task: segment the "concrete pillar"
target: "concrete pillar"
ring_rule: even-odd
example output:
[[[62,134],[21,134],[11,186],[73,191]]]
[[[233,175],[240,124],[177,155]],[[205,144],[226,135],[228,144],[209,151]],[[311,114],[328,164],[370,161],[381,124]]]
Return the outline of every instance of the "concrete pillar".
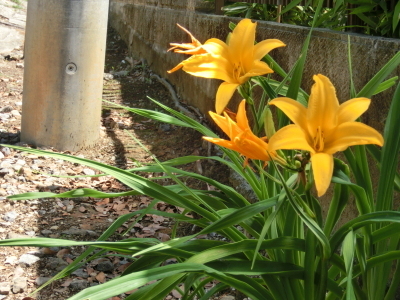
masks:
[[[107,24],[109,0],[29,0],[28,4],[25,45],[25,61],[23,95],[21,135],[21,141],[36,146],[53,147],[58,150],[69,150],[74,151],[93,146],[99,137],[100,131],[101,104],[106,41]]]

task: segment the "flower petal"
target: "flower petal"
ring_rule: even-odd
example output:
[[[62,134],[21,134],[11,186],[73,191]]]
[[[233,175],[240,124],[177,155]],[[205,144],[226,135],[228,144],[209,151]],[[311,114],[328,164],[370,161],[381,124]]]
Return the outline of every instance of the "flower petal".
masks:
[[[237,152],[240,152],[236,145],[233,143],[231,141],[219,138],[207,137],[203,136],[202,138],[205,140],[220,146],[233,150]]]
[[[275,151],[281,149],[287,149],[285,150],[295,149],[309,151],[312,153],[316,152],[314,150],[308,142],[307,137],[303,130],[299,126],[295,125],[289,125],[282,128],[273,135],[269,140],[269,147],[270,151]]]
[[[237,123],[230,118],[229,117],[226,113],[224,113],[226,120],[226,121],[228,128],[228,135],[231,140],[232,140],[239,135],[243,133],[243,131],[242,129],[238,127]]]
[[[233,31],[230,38],[229,43],[229,47],[232,52],[232,56],[240,59],[248,59],[252,60],[253,56],[253,51],[255,39],[255,33],[257,24],[252,22],[250,19],[242,19],[237,25]],[[246,67],[246,64],[243,65]]]
[[[215,55],[219,55],[224,57],[227,58],[229,57],[229,48],[227,44],[220,40],[215,38],[211,38],[204,43],[203,47],[206,51]]]
[[[172,69],[167,71],[167,73],[172,73],[182,68],[184,66],[182,65],[184,64],[180,63]]]
[[[315,83],[312,87],[311,92],[309,99],[307,113],[307,117],[309,124],[309,131],[311,135],[315,135],[316,132],[319,125],[323,132],[328,132],[337,125],[337,112],[339,108],[339,104],[338,100],[336,96],[336,91],[333,85],[328,78],[320,74],[313,76]]]
[[[250,159],[256,159],[266,161],[270,160],[268,153],[269,148],[267,143],[258,138],[254,140],[247,138],[247,133],[250,131],[248,130],[241,135],[235,138],[233,142],[236,146],[238,150],[235,150]],[[273,156],[272,152],[270,156]]]
[[[212,118],[214,121],[229,138],[232,139],[243,132],[243,130],[237,126],[237,125],[225,112],[223,116],[210,111],[209,113]]]
[[[252,65],[251,69],[247,70],[247,73],[246,73],[242,76],[239,78],[239,82],[242,83],[246,82],[248,79],[248,78],[262,75],[266,74],[273,73],[273,71],[265,62],[259,61],[252,61],[253,65]]]
[[[318,197],[320,197],[325,194],[330,184],[333,172],[334,163],[333,161],[333,157],[331,154],[323,153],[318,153],[314,154],[311,154],[312,169],[313,171],[314,179],[316,186]]]
[[[242,100],[239,105],[238,110],[236,117],[236,119],[238,127],[244,130],[248,128],[249,128],[249,124],[248,119],[246,113],[245,104],[246,106],[246,100]]]
[[[203,54],[207,53],[208,52],[201,47],[203,46],[196,47],[192,47],[192,45],[190,44],[180,44],[170,43],[170,44],[172,47],[166,51],[169,51],[174,50],[175,53],[178,53],[190,55]],[[186,50],[182,50],[182,49],[188,49]],[[183,48],[181,49],[178,48]]]
[[[215,105],[217,114],[221,114],[228,103],[232,97],[232,96],[239,84],[223,82],[219,87],[217,91],[216,97],[216,101]]]
[[[268,154],[268,144],[263,145],[247,139],[235,138],[234,142],[218,138],[207,137],[203,137],[203,139],[210,142],[218,145],[235,151],[247,157],[247,158],[267,161],[271,160]],[[272,152],[270,156],[274,156]]]
[[[345,102],[340,105],[338,113],[338,124],[355,121],[355,120],[363,114],[368,108],[370,104],[371,100],[367,98],[355,98]]]
[[[228,82],[232,81],[231,75],[227,72],[230,70],[230,64],[227,60],[222,57],[218,56],[214,56],[209,53],[206,54],[194,55],[183,61],[179,65],[173,69],[168,72],[170,73],[180,68],[179,66],[183,67],[184,71],[192,75],[199,77],[220,79]]]
[[[306,116],[307,114],[307,109],[303,105],[296,101],[292,99],[284,97],[280,97],[282,98],[276,98],[269,102],[270,105],[274,105],[276,106],[285,113],[288,118],[295,124],[299,126],[304,130],[307,132],[308,128]]]
[[[179,53],[194,55],[195,54],[202,54],[207,52],[201,47],[202,45],[188,30],[179,24],[177,24],[177,26],[187,33],[190,37],[191,39],[191,43],[170,43],[171,47],[168,51],[174,50],[174,52]]]
[[[338,151],[343,151],[349,147],[353,145],[376,144],[382,146],[384,142],[382,135],[377,131],[371,127],[362,123],[358,122],[347,122],[339,125],[330,135],[325,138],[325,145],[324,152],[332,154]]]
[[[213,120],[217,125],[217,126],[221,128],[221,129],[225,134],[229,136],[230,132],[229,126],[227,121],[227,117],[225,115],[225,117],[210,111],[209,114]]]
[[[179,24],[177,24],[177,26],[187,33],[190,37],[193,45],[197,47],[197,46],[201,46],[201,43],[193,36],[191,32]]]
[[[253,59],[256,60],[260,60],[267,54],[272,50],[276,48],[286,46],[283,42],[277,39],[268,39],[262,41],[258,43],[254,46],[254,50]]]

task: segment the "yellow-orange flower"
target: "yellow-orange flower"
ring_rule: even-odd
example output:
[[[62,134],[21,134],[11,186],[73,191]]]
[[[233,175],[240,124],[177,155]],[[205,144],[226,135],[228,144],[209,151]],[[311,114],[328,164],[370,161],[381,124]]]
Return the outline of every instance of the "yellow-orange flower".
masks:
[[[202,47],[207,53],[194,55],[179,64],[168,72],[169,73],[179,70],[181,67],[186,72],[194,76],[219,79],[225,81],[219,86],[216,97],[216,113],[221,114],[231,98],[236,89],[242,84],[250,79],[248,78],[274,72],[265,62],[260,60],[273,49],[286,45],[279,40],[275,39],[264,40],[259,43],[255,44],[255,33],[257,24],[248,19],[242,19],[233,31],[227,44],[220,40],[215,38],[207,40]]]
[[[384,141],[382,135],[372,128],[355,120],[368,109],[370,103],[370,99],[364,98],[355,98],[345,102],[340,105],[336,96],[336,90],[328,78],[320,74],[313,77],[315,83],[312,88],[307,108],[302,105],[298,102],[292,99],[283,97],[272,100],[270,104],[276,106],[284,112],[291,120],[294,124],[282,128],[270,138],[269,145],[271,150],[286,149],[297,149],[309,151],[311,155],[312,168],[318,196],[324,195],[330,183],[333,172],[333,154],[339,151],[342,151],[353,145],[374,144],[382,146]]]
[[[230,140],[226,140],[218,138],[208,137],[203,137],[203,139],[226,148],[233,150],[243,155],[247,158],[267,161],[271,160],[268,154],[269,148],[265,138],[260,138],[254,135],[250,128],[246,113],[245,107],[246,101],[244,100],[240,103],[236,117],[236,122],[232,120],[226,112],[224,112],[224,116],[211,112],[210,115],[218,126],[226,133]],[[275,152],[270,152],[271,157],[276,157]]]
[[[191,38],[192,43],[185,43],[181,44],[177,43],[170,43],[171,47],[168,51],[174,50],[174,52],[178,53],[189,54],[187,55],[203,54],[207,52],[202,48],[202,44],[185,28],[177,23],[177,26],[187,33]]]

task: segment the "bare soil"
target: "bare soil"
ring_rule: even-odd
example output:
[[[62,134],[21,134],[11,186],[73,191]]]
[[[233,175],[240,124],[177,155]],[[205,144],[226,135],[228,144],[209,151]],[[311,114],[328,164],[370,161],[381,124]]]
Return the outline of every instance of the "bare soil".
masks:
[[[145,196],[98,199],[90,198],[64,198],[29,200],[16,202],[5,198],[10,195],[36,191],[48,191],[59,193],[83,187],[96,189],[106,192],[124,191],[128,188],[110,176],[96,177],[69,177],[80,175],[92,175],[99,172],[76,164],[17,151],[7,147],[0,147],[4,157],[0,161],[0,239],[19,237],[49,237],[76,240],[95,240],[119,216],[147,206],[152,199]],[[129,264],[129,260],[119,257],[105,258],[86,265],[76,274],[62,279],[46,287],[36,294],[29,295],[48,278],[55,275],[81,253],[85,247],[64,248],[2,247],[0,251],[0,299],[14,300],[19,299],[66,299],[84,287],[99,284],[118,276]],[[200,134],[190,129],[162,124],[104,104],[101,129],[102,137],[93,149],[72,153],[68,153],[126,169],[145,163],[153,162],[151,156],[132,139],[131,134],[135,137],[161,161],[187,155],[207,155],[208,147],[202,142]],[[153,76],[152,72],[140,58],[131,58],[124,43],[111,28],[108,34],[105,73],[114,73],[113,77],[105,75],[103,96],[106,100],[127,106],[139,108],[158,109],[147,97],[155,99],[174,108],[174,104],[169,90]],[[0,59],[0,143],[5,144],[21,144],[19,140],[23,83],[22,48],[6,59]],[[151,237],[167,241],[174,221],[153,215],[148,215],[124,236],[120,234],[128,228],[130,221],[122,226],[110,240],[132,237]],[[227,184],[227,170],[216,162],[199,161],[184,166],[185,169],[215,178]],[[158,203],[157,209],[173,212],[182,211],[165,203]],[[189,179],[185,183],[192,187],[204,189],[208,187],[203,183]],[[38,257],[39,261],[29,264],[20,259],[25,254]],[[21,279],[27,286],[18,290],[18,283]],[[112,300],[124,299],[128,294],[120,294]],[[177,299],[177,293],[172,293],[165,299]],[[185,232],[187,225],[181,223],[181,234]],[[156,177],[161,174],[145,174],[149,178]]]

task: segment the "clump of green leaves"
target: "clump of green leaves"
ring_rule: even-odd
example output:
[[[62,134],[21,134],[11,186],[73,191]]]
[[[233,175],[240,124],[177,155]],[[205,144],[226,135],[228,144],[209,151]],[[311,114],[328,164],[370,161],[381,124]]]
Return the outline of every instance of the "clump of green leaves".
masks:
[[[332,7],[324,7],[316,24],[316,27],[325,28],[342,31],[353,31],[370,35],[396,38],[400,38],[400,2],[380,0],[334,0]],[[289,24],[311,27],[315,15],[316,1],[310,0],[305,1],[299,0],[295,0],[284,6],[243,2],[227,2],[223,9],[225,15],[249,18],[258,20],[273,21]],[[358,17],[357,24],[349,21],[352,15]]]
[[[353,5],[353,7],[348,9],[351,14],[355,15],[365,23],[361,27],[365,34],[388,37],[400,38],[400,27],[399,23],[400,19],[400,1],[370,0],[347,0],[347,3]]]
[[[254,19],[258,20],[275,21],[278,16],[276,5],[264,4],[251,3],[243,2],[236,2],[229,5],[224,6],[222,9],[225,15],[232,16],[238,16],[246,18]]]

